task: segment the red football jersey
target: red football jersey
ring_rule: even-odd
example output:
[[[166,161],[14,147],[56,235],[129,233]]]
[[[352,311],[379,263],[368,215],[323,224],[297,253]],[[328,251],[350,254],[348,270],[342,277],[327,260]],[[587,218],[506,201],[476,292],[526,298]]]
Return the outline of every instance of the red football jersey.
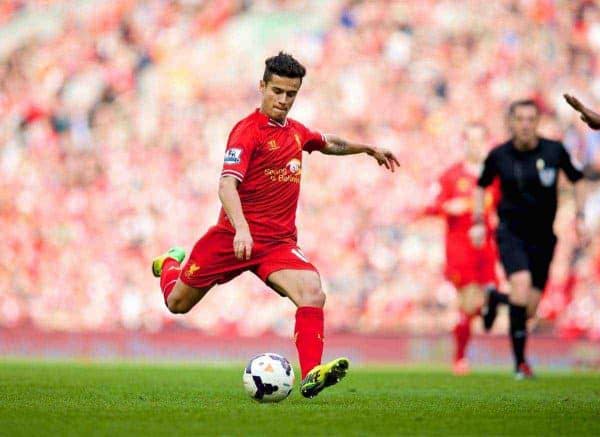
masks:
[[[295,223],[296,211],[299,197],[302,168],[302,150],[310,152],[324,148],[327,142],[322,134],[310,130],[300,123],[288,117],[282,125],[257,110],[236,124],[229,135],[221,176],[233,176],[240,181],[238,189],[244,215],[249,225],[253,239],[270,240],[292,239],[296,242],[297,234]],[[222,207],[217,225],[235,230]]]
[[[468,233],[473,224],[472,219],[472,206],[474,191],[477,186],[477,176],[468,170],[465,164],[461,162],[453,165],[443,173],[439,180],[439,190],[433,207],[427,208],[429,212],[445,216],[447,226],[446,235],[446,248],[447,258],[457,253],[477,249],[473,247]],[[498,192],[497,187],[493,185],[486,190],[485,205],[485,214],[484,218],[488,229],[486,241],[482,250],[486,249],[493,244],[492,237],[491,214]],[[456,198],[463,198],[471,205],[463,215],[448,215],[443,212],[443,203]]]

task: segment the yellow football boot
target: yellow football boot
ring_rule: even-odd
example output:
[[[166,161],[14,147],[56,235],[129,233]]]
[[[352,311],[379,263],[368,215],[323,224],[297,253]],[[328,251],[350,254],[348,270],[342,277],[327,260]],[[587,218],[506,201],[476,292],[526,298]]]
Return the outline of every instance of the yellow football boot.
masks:
[[[160,277],[161,275],[164,262],[167,258],[172,258],[181,263],[186,255],[185,251],[180,247],[172,247],[165,253],[153,259],[152,264],[152,272],[155,277]]]
[[[300,390],[302,395],[307,398],[315,397],[320,391],[329,386],[334,385],[340,381],[346,374],[347,370],[349,367],[349,360],[346,358],[338,358],[327,363],[316,366],[309,372],[301,383]]]

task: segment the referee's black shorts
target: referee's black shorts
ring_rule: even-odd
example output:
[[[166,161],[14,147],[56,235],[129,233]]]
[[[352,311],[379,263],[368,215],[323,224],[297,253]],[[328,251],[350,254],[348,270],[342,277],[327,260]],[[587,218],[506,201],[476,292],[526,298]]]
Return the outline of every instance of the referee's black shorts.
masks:
[[[507,276],[518,271],[526,270],[530,272],[532,279],[532,285],[541,291],[544,290],[548,278],[550,265],[552,260],[557,239],[555,235],[551,232],[540,235],[534,231],[530,233],[522,232],[517,233],[509,229],[501,223],[496,231],[496,237],[501,260]]]

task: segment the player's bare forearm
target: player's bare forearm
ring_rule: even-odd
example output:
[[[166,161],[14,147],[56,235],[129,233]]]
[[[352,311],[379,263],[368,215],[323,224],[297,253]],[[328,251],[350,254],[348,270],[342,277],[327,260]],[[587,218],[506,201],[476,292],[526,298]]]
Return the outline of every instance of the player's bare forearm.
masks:
[[[330,155],[347,155],[365,153],[374,158],[380,166],[383,165],[393,172],[396,166],[400,166],[399,162],[392,152],[386,149],[371,146],[348,141],[334,135],[325,135],[326,145],[321,151],[322,153]]]
[[[236,230],[243,228],[248,228],[248,224],[244,216],[240,198],[237,189],[239,181],[233,177],[229,176],[223,176],[220,180],[218,194],[224,209],[230,221]]]
[[[251,257],[253,242],[250,232],[249,226],[244,216],[240,198],[237,189],[239,181],[233,177],[229,176],[223,176],[220,181],[219,188],[219,197],[226,213],[235,230],[235,235],[233,241],[233,250],[237,259],[242,260],[247,260]]]
[[[485,191],[482,187],[476,187],[473,202],[473,225],[469,231],[469,236],[474,247],[482,247],[483,244],[486,237],[486,228],[484,223]]]
[[[326,147],[321,150],[322,153],[332,155],[347,155],[363,153],[372,154],[374,153],[374,148],[370,146],[356,143],[353,143],[334,135],[327,134],[325,136],[327,143]]]
[[[483,220],[485,204],[485,189],[479,186],[475,188],[473,203],[473,219],[474,223],[482,222]]]

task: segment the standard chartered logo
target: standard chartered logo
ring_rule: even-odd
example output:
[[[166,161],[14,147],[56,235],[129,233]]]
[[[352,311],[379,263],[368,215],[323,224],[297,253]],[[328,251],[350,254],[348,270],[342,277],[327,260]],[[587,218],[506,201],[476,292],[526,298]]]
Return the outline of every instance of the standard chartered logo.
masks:
[[[281,168],[277,169],[269,168],[264,170],[264,174],[273,182],[283,182],[300,183],[300,179],[301,169],[295,167],[296,174],[287,168]]]

